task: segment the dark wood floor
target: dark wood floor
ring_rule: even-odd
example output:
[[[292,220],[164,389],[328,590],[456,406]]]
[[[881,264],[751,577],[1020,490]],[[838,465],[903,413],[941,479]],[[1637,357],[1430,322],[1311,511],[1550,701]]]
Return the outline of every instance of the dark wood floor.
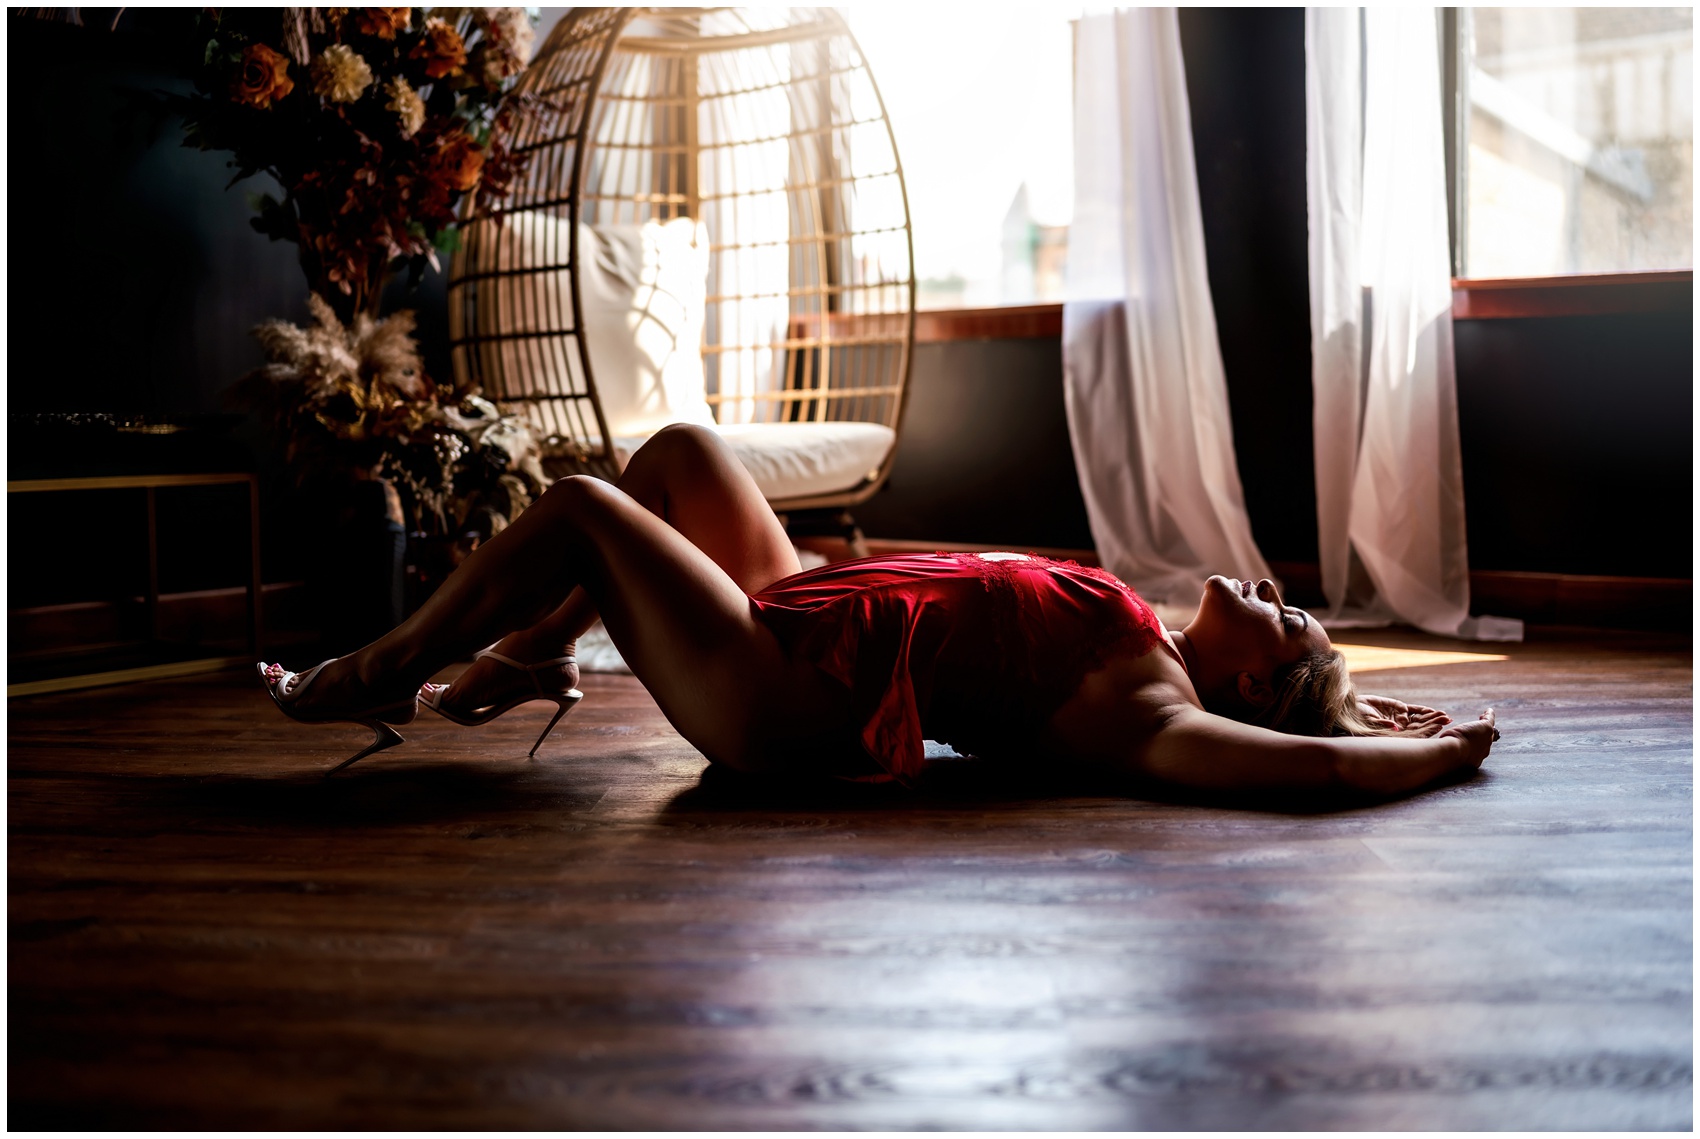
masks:
[[[11,1127],[952,1128],[1688,1129],[1692,1121],[1692,677],[1689,644],[1640,636],[1549,635],[1509,649],[1514,659],[1377,673],[1374,688],[1468,713],[1495,704],[1505,736],[1480,778],[1395,804],[1304,813],[1133,799],[1060,783],[1016,787],[971,763],[941,762],[919,791],[767,785],[709,774],[629,678],[587,677],[587,700],[536,762],[524,755],[548,708],[537,704],[479,732],[423,719],[401,747],[327,782],[320,773],[360,742],[357,728],[301,728],[278,717],[250,677],[235,674],[9,702],[9,1090]],[[1360,641],[1445,647],[1387,633]]]

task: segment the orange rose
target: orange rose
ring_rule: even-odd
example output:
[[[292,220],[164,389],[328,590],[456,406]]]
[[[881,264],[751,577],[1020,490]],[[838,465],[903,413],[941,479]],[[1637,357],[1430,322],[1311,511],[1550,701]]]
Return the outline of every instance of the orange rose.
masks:
[[[430,166],[432,179],[448,190],[459,192],[469,191],[478,184],[486,156],[484,152],[466,133],[457,131],[442,137],[432,158]]]
[[[263,44],[253,43],[245,49],[239,70],[231,84],[231,95],[237,102],[263,109],[269,108],[273,102],[286,96],[293,90],[293,81],[287,76],[288,62],[286,57]]]
[[[425,70],[428,77],[438,79],[453,75],[461,71],[467,59],[466,47],[458,32],[444,20],[433,18],[427,22],[422,40],[410,51],[410,58],[425,61]]]
[[[360,33],[386,40],[394,40],[398,32],[406,30],[411,22],[411,8],[363,8],[358,10],[356,17],[357,28]]]

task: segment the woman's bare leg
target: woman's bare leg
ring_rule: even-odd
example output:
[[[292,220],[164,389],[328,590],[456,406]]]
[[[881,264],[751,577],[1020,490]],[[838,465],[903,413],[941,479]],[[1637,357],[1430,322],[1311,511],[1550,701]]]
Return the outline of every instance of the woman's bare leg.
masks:
[[[711,431],[696,426],[678,425],[662,429],[634,454],[616,485],[649,511],[662,518],[726,572],[746,594],[754,592],[801,569],[795,550],[753,479],[724,442]],[[529,664],[571,655],[577,641],[597,619],[597,610],[581,587],[557,609],[535,625],[507,634],[495,647],[502,655]],[[447,707],[462,712],[483,707],[532,689],[532,681],[495,661],[478,661],[462,672],[442,698]],[[577,665],[567,665],[536,678],[546,688],[576,685]]]
[[[564,480],[466,561],[414,615],[381,639],[331,665],[301,698],[302,711],[357,708],[405,696],[436,670],[516,628],[532,626],[558,611],[562,599],[580,585],[633,670],[677,729],[710,758],[744,767],[770,751],[770,742],[818,732],[844,716],[846,693],[814,668],[791,661],[772,634],[755,618],[744,588],[678,530],[626,493],[597,479],[577,477]]]

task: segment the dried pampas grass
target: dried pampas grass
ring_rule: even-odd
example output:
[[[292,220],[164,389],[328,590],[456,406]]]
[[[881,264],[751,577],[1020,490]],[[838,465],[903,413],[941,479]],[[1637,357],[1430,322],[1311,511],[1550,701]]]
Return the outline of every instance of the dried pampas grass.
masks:
[[[321,296],[308,299],[311,322],[304,327],[273,319],[253,329],[268,362],[243,378],[236,388],[238,401],[263,413],[286,437],[286,458],[299,469],[322,463],[327,453],[341,466],[392,479],[410,500],[413,528],[443,534],[458,533],[480,518],[475,528],[495,533],[549,487],[537,438],[523,419],[505,415],[488,400],[436,386],[426,374],[413,336],[417,318],[405,310],[380,320],[361,313],[345,327]]]

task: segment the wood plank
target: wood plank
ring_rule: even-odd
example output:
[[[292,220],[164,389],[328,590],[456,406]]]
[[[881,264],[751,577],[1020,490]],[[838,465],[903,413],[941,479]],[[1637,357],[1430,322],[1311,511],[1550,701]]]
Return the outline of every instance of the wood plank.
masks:
[[[13,1127],[775,1129],[1687,1129],[1692,1123],[1692,665],[1687,640],[1649,635],[1536,632],[1502,661],[1445,662],[1364,674],[1366,686],[1466,714],[1493,703],[1505,734],[1481,777],[1392,804],[1225,808],[1089,785],[1055,772],[1001,773],[966,760],[936,762],[916,790],[759,781],[707,769],[630,677],[586,676],[587,698],[534,762],[524,754],[551,709],[532,705],[477,731],[426,718],[402,730],[410,742],[327,781],[321,774],[362,742],[360,729],[289,724],[248,677],[216,674],[9,702],[9,1113]],[[1470,651],[1470,645],[1383,631],[1353,637],[1393,654]]]

